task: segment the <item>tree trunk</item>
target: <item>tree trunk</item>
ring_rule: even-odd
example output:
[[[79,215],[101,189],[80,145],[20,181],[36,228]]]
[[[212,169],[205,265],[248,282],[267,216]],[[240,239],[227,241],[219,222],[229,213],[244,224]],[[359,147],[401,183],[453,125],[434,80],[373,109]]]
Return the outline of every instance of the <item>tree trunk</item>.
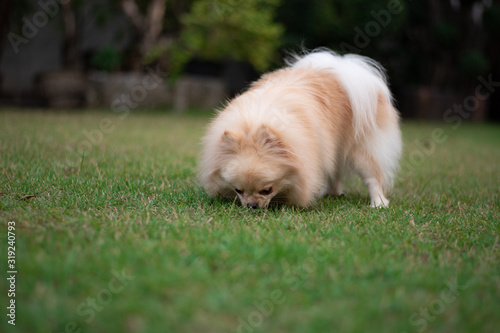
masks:
[[[142,52],[144,56],[152,49],[156,42],[161,32],[163,25],[163,19],[165,12],[165,0],[153,0],[148,9],[146,23],[144,38],[142,44]]]
[[[13,1],[11,0],[3,0],[1,1],[0,2],[0,36],[6,36],[8,32],[9,26],[9,18],[12,13],[11,12]],[[5,44],[2,40],[2,43],[0,43],[0,58],[1,58]]]
[[[69,69],[75,69],[78,67],[79,57],[77,29],[75,14],[73,6],[73,0],[69,0],[65,2],[62,2],[62,8],[64,28],[63,58],[63,62],[64,68]]]
[[[139,71],[143,69],[143,59],[152,49],[155,45],[162,30],[166,4],[166,0],[152,0],[147,9],[146,16],[142,15],[135,0],[122,0],[122,9],[126,16],[128,17],[136,31],[137,39],[135,48],[138,56],[136,59],[132,59],[132,62],[131,66],[134,71]]]

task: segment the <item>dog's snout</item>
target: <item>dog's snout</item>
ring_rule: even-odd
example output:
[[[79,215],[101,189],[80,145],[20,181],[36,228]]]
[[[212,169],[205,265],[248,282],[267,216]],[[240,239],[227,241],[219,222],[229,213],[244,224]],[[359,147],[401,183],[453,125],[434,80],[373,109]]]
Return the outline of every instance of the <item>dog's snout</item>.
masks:
[[[258,207],[258,203],[256,202],[252,202],[254,203],[247,203],[247,207],[250,208],[257,209]]]

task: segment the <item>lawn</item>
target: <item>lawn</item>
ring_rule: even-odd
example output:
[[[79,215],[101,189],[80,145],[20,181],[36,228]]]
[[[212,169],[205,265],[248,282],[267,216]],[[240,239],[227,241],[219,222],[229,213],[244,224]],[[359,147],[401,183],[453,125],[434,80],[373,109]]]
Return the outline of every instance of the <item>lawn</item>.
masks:
[[[0,282],[2,314],[1,332],[279,332],[287,333],[330,332],[498,332],[500,328],[500,125],[461,124],[457,129],[438,123],[403,122],[405,148],[400,176],[388,197],[392,205],[387,209],[370,209],[368,194],[358,179],[350,180],[346,198],[324,198],[311,208],[281,207],[271,210],[248,210],[234,203],[209,198],[196,183],[196,164],[200,138],[209,119],[209,112],[168,113],[137,110],[121,115],[104,112],[68,112],[12,110],[0,110],[0,213],[2,278]],[[6,297],[9,289],[7,258],[8,225],[15,226],[15,297]],[[9,299],[16,299],[15,327],[8,323]]]

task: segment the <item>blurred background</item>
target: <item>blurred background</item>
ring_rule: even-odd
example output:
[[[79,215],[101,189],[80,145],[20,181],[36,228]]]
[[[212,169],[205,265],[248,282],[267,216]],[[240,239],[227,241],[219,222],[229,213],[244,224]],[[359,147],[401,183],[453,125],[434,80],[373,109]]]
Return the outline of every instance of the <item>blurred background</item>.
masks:
[[[68,108],[104,108],[116,111],[126,108],[160,108],[182,111],[191,108],[212,108],[243,90],[262,73],[282,66],[288,52],[325,46],[341,53],[357,53],[374,58],[387,69],[391,86],[403,118],[452,121],[454,115],[473,121],[500,121],[500,1],[492,0],[159,0],[1,0],[0,5],[0,27],[4,42],[0,44],[0,106]]]

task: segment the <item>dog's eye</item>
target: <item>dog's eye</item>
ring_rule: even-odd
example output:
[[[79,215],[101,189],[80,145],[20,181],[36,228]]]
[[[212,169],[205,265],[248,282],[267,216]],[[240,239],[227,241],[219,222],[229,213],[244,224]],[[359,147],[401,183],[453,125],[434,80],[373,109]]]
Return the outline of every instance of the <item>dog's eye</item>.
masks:
[[[263,190],[258,193],[261,195],[268,195],[272,193],[272,187],[270,187],[268,188]]]
[[[243,191],[239,189],[235,189],[235,192],[241,195],[242,193],[243,195]]]

